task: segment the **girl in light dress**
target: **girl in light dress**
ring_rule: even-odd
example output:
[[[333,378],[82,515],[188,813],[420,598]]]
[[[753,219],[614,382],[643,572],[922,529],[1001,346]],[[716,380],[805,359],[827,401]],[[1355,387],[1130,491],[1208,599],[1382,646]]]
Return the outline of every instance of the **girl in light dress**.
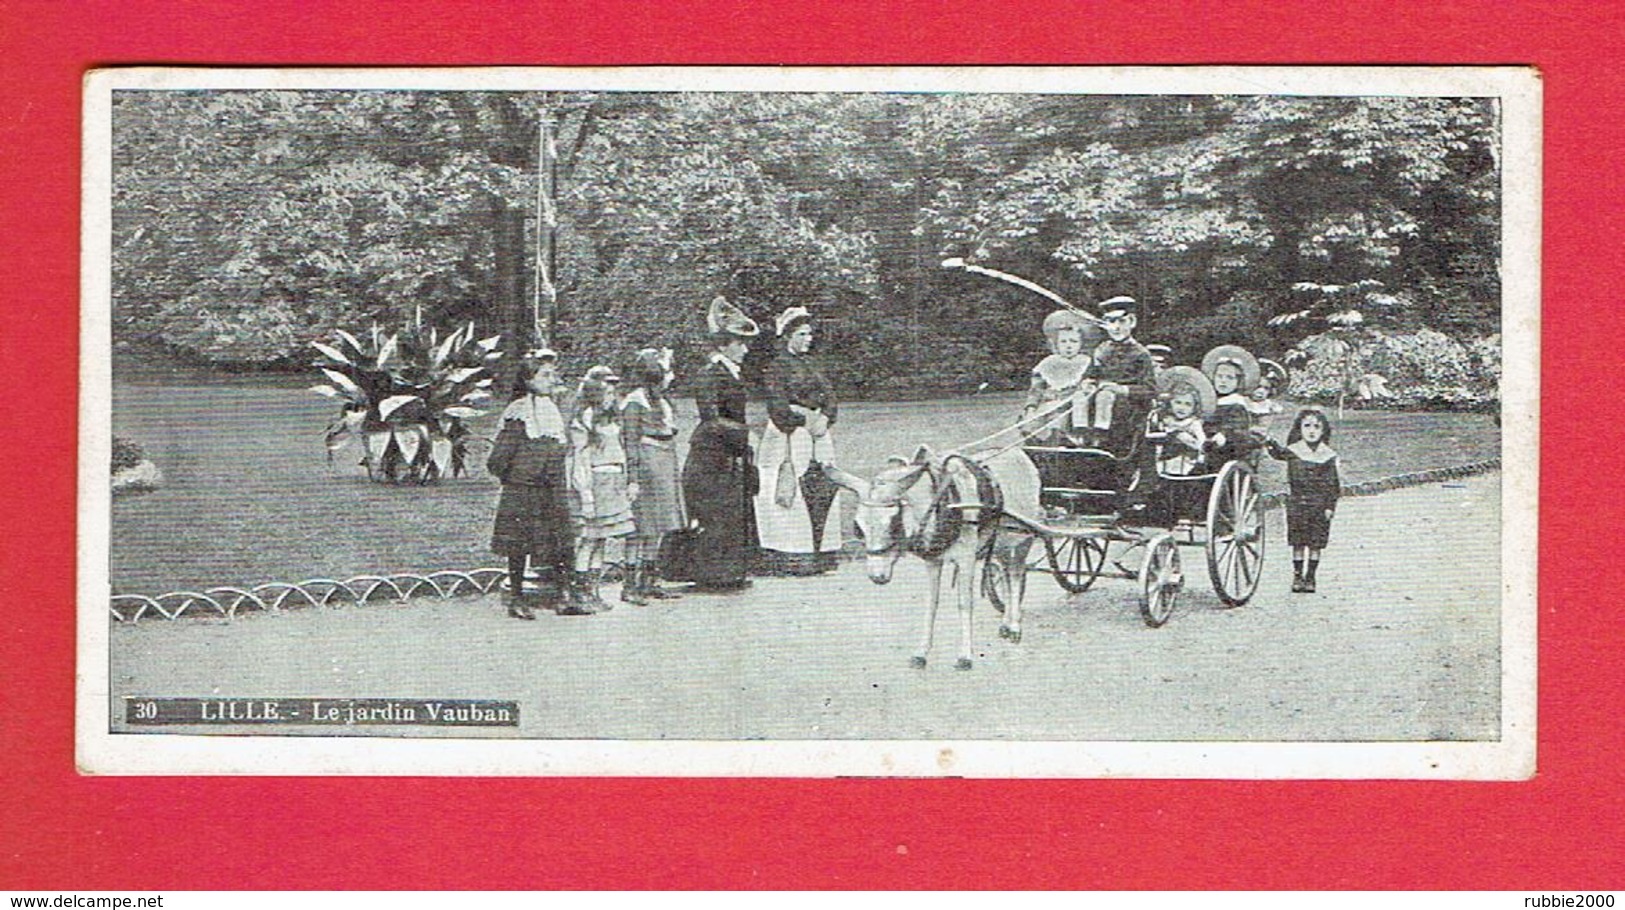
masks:
[[[577,394],[576,414],[569,427],[571,451],[570,472],[572,515],[577,531],[571,599],[560,612],[571,614],[602,612],[611,608],[597,592],[605,566],[606,544],[614,540],[622,543],[635,532],[632,504],[633,494],[627,471],[627,458],[623,445],[616,392],[619,379],[608,367],[595,366],[583,377]]]
[[[1073,398],[1082,390],[1085,374],[1093,360],[1086,351],[1090,326],[1078,314],[1065,310],[1057,310],[1044,319],[1043,330],[1051,353],[1036,364],[1031,375],[1031,382],[1023,412],[1024,423],[1038,414],[1050,411],[1057,402],[1070,398],[1074,399],[1073,409],[1052,415],[1042,426],[1027,431],[1035,441],[1054,444],[1070,442],[1075,428],[1087,428],[1086,397]]]

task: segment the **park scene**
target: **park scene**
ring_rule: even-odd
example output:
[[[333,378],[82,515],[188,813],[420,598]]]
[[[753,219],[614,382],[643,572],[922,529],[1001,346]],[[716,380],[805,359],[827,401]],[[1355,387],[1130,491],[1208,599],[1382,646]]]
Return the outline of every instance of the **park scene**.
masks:
[[[646,740],[931,739],[1357,742],[1495,740],[1501,725],[1501,139],[1496,101],[1476,98],[985,94],[206,90],[114,92],[112,128],[110,726],[126,732],[123,696],[510,699],[522,706],[517,729],[284,728],[282,734]],[[529,481],[514,473],[531,452],[550,465]]]

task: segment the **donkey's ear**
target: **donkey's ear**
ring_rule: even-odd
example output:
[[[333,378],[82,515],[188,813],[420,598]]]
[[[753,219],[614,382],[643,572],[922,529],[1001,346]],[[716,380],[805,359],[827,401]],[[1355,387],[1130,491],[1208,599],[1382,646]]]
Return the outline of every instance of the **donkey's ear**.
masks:
[[[913,458],[913,464],[930,464],[933,458],[933,453],[929,446],[923,444],[918,447]]]
[[[862,479],[840,469],[834,465],[826,463],[823,467],[823,472],[826,478],[841,487],[861,493],[866,483]]]
[[[905,491],[909,490],[919,481],[927,475],[928,463],[917,463],[909,466],[908,470],[896,479],[899,489]]]

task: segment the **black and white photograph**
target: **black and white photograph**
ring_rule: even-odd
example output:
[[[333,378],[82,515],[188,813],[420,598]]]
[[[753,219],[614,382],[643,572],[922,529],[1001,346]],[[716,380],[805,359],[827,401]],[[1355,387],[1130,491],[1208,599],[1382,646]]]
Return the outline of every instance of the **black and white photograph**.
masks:
[[[1534,774],[1540,81],[1514,68],[1106,68],[110,69],[86,81],[81,413],[78,751],[86,773],[1524,779]]]

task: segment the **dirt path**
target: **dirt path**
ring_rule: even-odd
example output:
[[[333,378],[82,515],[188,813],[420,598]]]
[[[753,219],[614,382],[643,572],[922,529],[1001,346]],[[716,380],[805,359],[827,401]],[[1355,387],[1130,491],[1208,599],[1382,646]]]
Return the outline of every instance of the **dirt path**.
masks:
[[[1171,622],[1155,631],[1141,625],[1132,582],[1104,580],[1092,591],[1069,599],[1044,575],[1031,577],[1025,640],[1016,646],[996,638],[997,618],[985,601],[976,612],[977,666],[968,673],[952,669],[958,621],[951,607],[938,616],[938,651],[924,672],[907,666],[924,599],[924,567],[903,564],[890,587],[874,588],[855,562],[813,580],[763,579],[746,595],[704,596],[582,619],[544,616],[532,624],[507,619],[496,596],[250,615],[233,621],[150,621],[111,629],[113,695],[512,698],[522,703],[521,736],[562,738],[711,739],[1408,740],[1494,738],[1499,727],[1499,473],[1343,502],[1316,595],[1293,595],[1279,512],[1270,519],[1271,547],[1259,596],[1242,608],[1224,611],[1208,587],[1199,551],[1185,551],[1190,586]]]

